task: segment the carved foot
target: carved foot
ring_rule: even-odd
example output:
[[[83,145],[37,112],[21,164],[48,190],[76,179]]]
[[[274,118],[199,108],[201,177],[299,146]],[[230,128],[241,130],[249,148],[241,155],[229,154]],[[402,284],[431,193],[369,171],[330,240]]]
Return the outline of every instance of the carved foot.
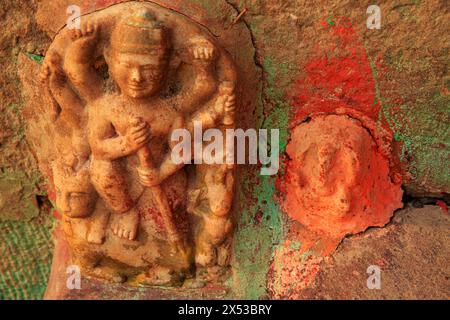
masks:
[[[135,207],[129,211],[121,214],[116,217],[116,221],[113,222],[112,226],[112,230],[115,235],[119,237],[124,239],[133,240],[136,238],[140,219],[139,211]]]
[[[202,266],[202,267],[207,266],[214,265],[216,262],[217,257],[215,248],[210,244],[204,243],[201,245],[197,245],[197,247],[195,255],[195,260],[196,264]]]
[[[211,252],[205,252],[201,253],[197,253],[195,259],[195,260],[197,264],[202,266],[209,265],[215,260],[215,255]]]

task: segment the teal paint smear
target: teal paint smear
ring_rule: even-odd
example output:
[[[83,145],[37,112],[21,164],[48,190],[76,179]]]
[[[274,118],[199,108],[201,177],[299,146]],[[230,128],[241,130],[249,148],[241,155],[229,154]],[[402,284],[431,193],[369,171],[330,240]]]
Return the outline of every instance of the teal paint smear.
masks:
[[[267,282],[273,256],[276,248],[282,240],[284,229],[283,215],[280,206],[275,200],[276,189],[275,184],[278,177],[282,172],[283,168],[275,176],[261,176],[257,167],[252,170],[243,170],[242,183],[238,188],[239,199],[242,204],[242,213],[237,228],[234,239],[235,286],[238,297],[248,299],[260,299],[267,296]],[[283,90],[289,82],[289,63],[278,63],[270,58],[266,58],[263,65],[265,73],[266,85],[263,89],[263,98],[274,106],[270,113],[265,117],[262,103],[258,104],[256,111],[258,128],[270,130],[275,129],[279,130],[279,155],[281,156],[285,151],[288,139],[288,129],[290,105],[285,101],[285,95]],[[268,136],[268,142],[272,141]]]

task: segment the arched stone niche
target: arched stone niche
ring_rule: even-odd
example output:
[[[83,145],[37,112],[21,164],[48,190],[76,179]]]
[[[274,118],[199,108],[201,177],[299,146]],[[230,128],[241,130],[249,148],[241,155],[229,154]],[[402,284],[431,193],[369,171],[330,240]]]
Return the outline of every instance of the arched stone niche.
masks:
[[[23,58],[21,74],[27,100],[25,115],[28,125],[27,137],[38,159],[41,172],[49,178],[49,192],[61,218],[61,227],[56,230],[57,242],[47,298],[77,298],[81,292],[66,290],[67,267],[75,265],[87,278],[85,296],[94,297],[101,283],[124,283],[127,287],[135,285],[179,287],[199,290],[209,282],[223,297],[229,290],[222,284],[230,277],[232,265],[231,243],[237,214],[233,209],[239,201],[234,194],[234,186],[240,169],[224,165],[187,165],[156,181],[154,171],[159,169],[170,149],[166,137],[178,122],[180,128],[186,128],[195,120],[220,130],[236,127],[253,127],[252,115],[257,100],[260,78],[253,59],[254,51],[248,30],[242,25],[231,26],[232,8],[217,13],[196,12],[196,19],[204,13],[203,25],[188,17],[193,7],[179,4],[178,11],[165,7],[166,3],[129,1],[117,4],[105,3],[82,12],[80,31],[69,30],[66,25],[57,32],[41,67]],[[121,154],[121,144],[115,156],[105,155],[118,138],[127,136],[130,126],[147,138],[145,148]],[[44,30],[68,17],[55,8],[66,8],[66,1],[57,1],[47,10],[41,5],[39,16]],[[131,82],[133,68],[145,68],[149,65],[150,81],[144,84],[154,89],[146,93],[140,82]],[[120,99],[125,95],[129,98],[156,98],[154,109],[150,103],[144,107]],[[96,131],[106,127],[110,128],[99,135],[107,142],[103,147],[96,146]],[[150,130],[142,129],[146,125],[133,123],[137,119],[144,119]],[[134,64],[121,68],[128,58]],[[148,296],[162,294],[155,291],[148,291]],[[39,71],[43,81],[38,81],[35,76]],[[146,168],[146,175],[139,172],[139,168]],[[149,179],[145,186],[139,181]]]

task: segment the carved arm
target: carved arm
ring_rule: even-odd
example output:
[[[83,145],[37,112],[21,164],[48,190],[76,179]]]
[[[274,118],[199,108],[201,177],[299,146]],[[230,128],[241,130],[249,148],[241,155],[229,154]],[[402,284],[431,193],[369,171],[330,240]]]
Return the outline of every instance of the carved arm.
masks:
[[[93,67],[94,55],[99,36],[99,27],[97,24],[87,23],[81,27],[81,30],[76,29],[72,31],[72,37],[74,40],[67,51],[65,59],[64,68],[69,78],[81,95],[88,103],[97,99],[103,94],[102,85],[102,79]]]

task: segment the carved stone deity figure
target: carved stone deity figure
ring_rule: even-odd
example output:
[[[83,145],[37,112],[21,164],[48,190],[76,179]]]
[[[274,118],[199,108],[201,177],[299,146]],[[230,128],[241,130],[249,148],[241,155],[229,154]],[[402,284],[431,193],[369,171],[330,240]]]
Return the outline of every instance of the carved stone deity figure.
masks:
[[[83,274],[116,282],[157,286],[202,285],[209,281],[219,281],[227,275],[230,255],[230,240],[233,224],[230,212],[233,200],[234,167],[224,162],[214,164],[174,161],[174,149],[180,141],[172,140],[180,132],[193,138],[196,124],[201,124],[203,130],[214,128],[222,131],[235,126],[235,107],[236,72],[229,55],[206,30],[182,15],[150,3],[132,2],[118,5],[81,17],[81,28],[61,30],[48,51],[42,67],[42,81],[52,97],[52,105],[47,108],[53,112],[54,149],[48,160],[51,167],[58,211],[63,215],[62,225],[71,250],[73,263],[81,267]],[[192,148],[190,158],[199,157]]]

